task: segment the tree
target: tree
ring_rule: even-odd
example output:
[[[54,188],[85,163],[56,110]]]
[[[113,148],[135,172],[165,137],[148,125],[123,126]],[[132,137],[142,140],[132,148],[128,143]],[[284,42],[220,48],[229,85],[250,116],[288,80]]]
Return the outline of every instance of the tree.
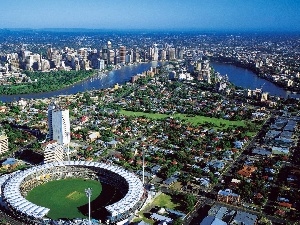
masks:
[[[183,223],[183,222],[180,218],[176,218],[173,222],[173,225],[182,225]]]
[[[194,195],[190,194],[186,194],[184,197],[185,204],[187,209],[189,212],[193,209],[196,202],[196,197]]]

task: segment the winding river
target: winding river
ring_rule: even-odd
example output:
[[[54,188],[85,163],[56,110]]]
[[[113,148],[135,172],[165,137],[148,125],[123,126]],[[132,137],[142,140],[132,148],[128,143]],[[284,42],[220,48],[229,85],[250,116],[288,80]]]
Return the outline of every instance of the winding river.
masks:
[[[135,65],[124,66],[119,69],[108,72],[105,76],[95,76],[92,78],[83,81],[63,89],[55,91],[42,93],[23,94],[19,95],[0,95],[0,101],[5,102],[9,102],[17,100],[20,98],[28,99],[49,98],[54,97],[59,95],[74,94],[81,92],[100,89],[103,89],[111,87],[116,83],[123,84],[130,80],[132,76],[143,72],[148,70],[152,67],[160,66],[162,64],[159,62],[152,62],[148,63],[143,63]]]
[[[152,67],[160,66],[162,64],[159,62],[152,62],[148,63],[143,63],[135,65],[125,66],[107,73],[107,75],[99,77],[96,76],[92,78],[78,83],[72,86],[57,91],[42,93],[31,94],[15,95],[0,95],[0,101],[5,102],[9,102],[17,100],[20,98],[30,99],[47,98],[54,97],[58,95],[73,94],[86,91],[92,90],[103,89],[111,87],[116,83],[123,84],[131,79],[132,76],[143,72],[148,70]],[[221,63],[211,63],[214,69],[222,75],[228,74],[229,81],[238,86],[245,88],[253,89],[262,87],[262,91],[268,92],[272,95],[287,98],[287,97],[300,98],[300,94],[294,94],[279,87],[268,81],[258,77],[252,71],[229,64]]]
[[[261,78],[251,71],[243,68],[237,67],[231,64],[221,63],[211,63],[211,64],[215,71],[219,72],[222,76],[227,74],[229,81],[235,85],[244,88],[252,89],[261,88],[264,92],[268,92],[271,95],[286,98],[290,97],[295,98],[300,98],[300,94],[296,94],[277,86],[271,82]]]

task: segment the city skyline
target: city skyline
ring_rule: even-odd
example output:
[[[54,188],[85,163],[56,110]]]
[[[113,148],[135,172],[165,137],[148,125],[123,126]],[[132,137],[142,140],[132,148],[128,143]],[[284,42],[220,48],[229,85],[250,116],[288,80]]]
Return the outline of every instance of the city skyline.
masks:
[[[88,0],[84,2],[63,0],[64,1],[50,0],[39,1],[35,0],[23,1],[12,0],[12,1],[2,3],[2,14],[0,22],[0,28],[30,28],[34,29],[53,28],[73,28],[135,30],[139,29],[162,30],[209,30],[252,31],[300,31],[300,17],[297,10],[300,5],[300,1],[284,1],[280,0],[276,1],[262,1],[258,0],[248,1],[227,0],[223,1],[219,0],[209,1],[195,0],[191,0],[187,2],[177,0],[173,1],[167,0],[149,2],[133,0],[126,2],[118,0],[111,2],[106,1]]]

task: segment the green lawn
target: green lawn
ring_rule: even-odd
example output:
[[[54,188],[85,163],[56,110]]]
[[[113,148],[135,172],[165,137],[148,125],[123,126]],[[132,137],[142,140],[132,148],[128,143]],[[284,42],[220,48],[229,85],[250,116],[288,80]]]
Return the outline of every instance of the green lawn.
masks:
[[[134,218],[134,222],[138,222],[142,220],[150,224],[154,224],[155,222],[152,220],[145,217],[144,214],[146,212],[150,209],[156,207],[154,206],[171,209],[177,209],[175,208],[179,206],[179,204],[175,203],[170,195],[165,194],[163,193],[162,193],[154,199],[152,203],[151,203],[143,210],[139,212],[139,217],[135,219]]]
[[[185,114],[176,114],[172,115],[173,118],[177,118],[184,121],[192,124],[193,125],[205,125],[205,123],[212,123],[215,129],[219,129],[221,130],[229,128],[227,127],[245,126],[245,122],[243,121],[233,121],[222,119],[208,117],[202,116],[188,116]],[[134,112],[132,111],[120,110],[120,114],[128,116],[138,116],[136,117],[144,116],[148,118],[155,119],[160,119],[170,117],[171,115],[162,114],[154,113]]]
[[[164,208],[174,209],[180,204],[177,204],[172,201],[172,197],[169,195],[163,193],[161,194],[156,198],[154,200],[151,204],[153,206],[163,207]]]
[[[47,216],[52,219],[65,218],[87,218],[78,209],[78,207],[88,204],[88,198],[86,197],[85,190],[87,188],[92,188],[92,192],[91,201],[97,198],[100,194],[102,190],[102,186],[99,181],[90,180],[86,180],[77,178],[75,179],[66,179],[48,182],[42,185],[40,185],[30,191],[27,196],[26,199],[38,205],[50,208],[50,210]]]

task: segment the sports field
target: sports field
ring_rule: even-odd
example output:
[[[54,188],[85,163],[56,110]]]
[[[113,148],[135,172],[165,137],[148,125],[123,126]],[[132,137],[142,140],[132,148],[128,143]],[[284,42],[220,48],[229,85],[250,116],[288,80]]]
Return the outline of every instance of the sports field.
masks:
[[[176,119],[177,118],[193,125],[202,125],[206,123],[210,123],[215,127],[213,128],[223,130],[229,128],[227,127],[245,126],[245,121],[241,120],[242,121],[232,121],[218,118],[214,118],[202,116],[194,115],[196,116],[189,116],[185,114],[175,113],[177,114],[171,115],[155,113],[135,112],[131,111],[121,110],[118,112],[123,115],[137,117],[144,116],[148,118],[155,119],[163,119],[171,116]]]
[[[71,179],[67,179],[52,181],[38,186],[30,191],[26,197],[27,200],[38,205],[50,208],[50,210],[47,216],[52,219],[65,218],[71,219],[74,218],[85,218],[89,216],[81,212],[87,210],[82,210],[82,208],[87,208],[84,206],[88,206],[88,198],[86,197],[85,190],[87,188],[91,188],[92,192],[91,201],[95,200],[99,196],[102,191],[102,186],[99,181],[81,179],[79,178],[73,178]]]

